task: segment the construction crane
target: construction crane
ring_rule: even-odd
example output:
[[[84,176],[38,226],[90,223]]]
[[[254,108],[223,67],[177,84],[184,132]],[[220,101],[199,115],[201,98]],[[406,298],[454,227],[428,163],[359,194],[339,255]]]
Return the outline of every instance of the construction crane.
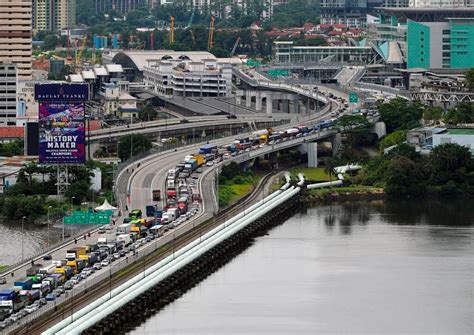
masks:
[[[234,45],[230,54],[231,58],[235,53],[236,49],[241,38],[239,37],[238,37]]]
[[[196,42],[194,33],[192,29],[189,30],[192,40],[193,46],[195,49],[196,47]]]
[[[169,39],[169,43],[170,45],[174,44],[174,17],[172,16],[170,16],[170,24]]]
[[[208,42],[208,50],[210,50],[213,48],[214,44],[214,39],[215,21],[215,17],[213,16],[211,16],[210,21],[209,31]]]
[[[76,70],[81,69],[82,67],[82,63],[81,65],[83,53],[86,47],[87,41],[87,36],[86,34],[83,38],[81,46],[78,53],[76,52],[76,57],[75,64]],[[80,65],[80,69],[79,67]],[[76,48],[77,50],[77,47]]]

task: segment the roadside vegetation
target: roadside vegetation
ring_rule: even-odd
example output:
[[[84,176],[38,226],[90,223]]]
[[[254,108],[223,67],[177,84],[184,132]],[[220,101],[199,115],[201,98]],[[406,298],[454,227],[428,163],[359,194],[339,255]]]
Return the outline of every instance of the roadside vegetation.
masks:
[[[234,203],[241,198],[251,193],[260,178],[251,171],[243,172],[237,163],[233,162],[224,166],[219,176],[219,207],[222,208],[226,207]]]
[[[49,209],[50,218],[57,218],[62,216],[71,209],[71,204],[74,206],[80,206],[83,202],[96,203],[101,203],[106,196],[110,201],[113,183],[113,166],[95,161],[88,161],[84,167],[79,167],[73,166],[69,167],[69,179],[70,185],[64,200],[60,201],[56,200],[51,197],[57,195],[57,176],[55,167],[40,166],[35,161],[24,165],[20,172],[16,183],[6,189],[5,193],[0,196],[0,215],[8,222],[20,221],[24,215],[29,222],[39,222],[45,219]],[[91,184],[92,170],[98,167],[102,173],[102,194],[97,194],[90,189]]]
[[[420,126],[422,118],[431,120],[440,113],[434,108],[428,107],[416,102],[409,102],[401,98],[397,98],[379,106],[380,120],[386,123],[387,135],[379,141],[368,136],[365,124],[354,116],[348,116],[337,123],[347,138],[337,156],[328,160],[325,171],[331,171],[334,166],[357,163],[363,166],[362,171],[346,179],[345,183],[378,188],[383,188],[387,196],[408,197],[437,196],[441,197],[462,196],[474,196],[474,161],[468,148],[454,144],[445,144],[435,147],[428,156],[423,156],[416,152],[414,147],[404,143],[406,139],[406,134],[410,129]],[[458,124],[474,122],[474,104],[461,103],[443,116],[443,122],[454,126]],[[365,146],[378,146],[381,153],[376,157],[370,158],[364,149]],[[383,149],[396,146],[387,153],[383,155]]]

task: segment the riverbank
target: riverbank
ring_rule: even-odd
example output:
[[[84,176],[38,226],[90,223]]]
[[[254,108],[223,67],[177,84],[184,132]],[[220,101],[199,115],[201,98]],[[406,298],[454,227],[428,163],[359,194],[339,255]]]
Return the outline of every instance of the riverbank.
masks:
[[[382,188],[372,187],[373,186],[354,185],[350,186],[337,187],[307,190],[306,194],[300,200],[306,205],[314,205],[316,204],[337,201],[338,202],[359,200],[364,200],[368,201],[373,200],[382,200],[386,199],[386,194]]]

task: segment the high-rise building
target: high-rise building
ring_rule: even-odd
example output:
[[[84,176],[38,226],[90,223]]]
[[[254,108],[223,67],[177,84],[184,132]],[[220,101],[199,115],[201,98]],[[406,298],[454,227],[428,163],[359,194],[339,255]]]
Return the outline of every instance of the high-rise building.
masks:
[[[470,0],[409,0],[409,7],[420,8],[445,8],[466,7],[472,6],[474,5],[474,1]]]
[[[445,22],[419,22],[408,20],[407,39],[407,68],[453,68],[462,69],[474,67],[474,18],[452,18]]]
[[[52,30],[52,0],[32,0],[32,17],[33,31],[35,34],[40,31],[48,31]]]
[[[150,1],[140,0],[95,0],[95,7],[97,12],[107,12],[111,10],[114,10],[121,13],[127,13],[131,11],[135,10],[141,7],[146,4],[150,7]]]
[[[357,27],[363,25],[365,22],[367,11],[367,0],[321,0],[321,9],[320,22],[324,24],[342,24],[350,26],[355,26]]]
[[[4,126],[9,125],[13,126],[16,125],[17,95],[18,75],[17,66],[14,64],[1,63],[0,66],[0,126]]]
[[[18,79],[25,80],[31,79],[32,73],[32,5],[31,0],[0,0],[0,63],[7,64],[15,64],[18,72]]]
[[[76,23],[76,0],[33,0],[33,29],[34,33],[41,31],[61,31],[61,30],[74,28]]]

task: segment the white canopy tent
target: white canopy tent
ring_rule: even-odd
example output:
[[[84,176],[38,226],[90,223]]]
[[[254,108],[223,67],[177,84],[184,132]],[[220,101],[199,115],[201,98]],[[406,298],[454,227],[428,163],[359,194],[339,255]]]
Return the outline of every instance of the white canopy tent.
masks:
[[[112,210],[114,216],[117,216],[118,212],[118,208],[115,207],[111,205],[110,204],[107,199],[105,199],[103,204],[102,205],[95,208],[96,211],[101,211]]]

